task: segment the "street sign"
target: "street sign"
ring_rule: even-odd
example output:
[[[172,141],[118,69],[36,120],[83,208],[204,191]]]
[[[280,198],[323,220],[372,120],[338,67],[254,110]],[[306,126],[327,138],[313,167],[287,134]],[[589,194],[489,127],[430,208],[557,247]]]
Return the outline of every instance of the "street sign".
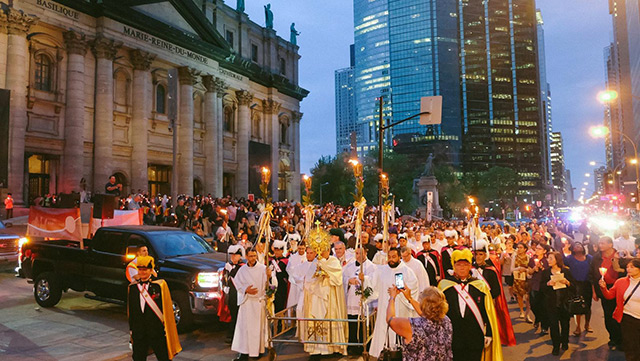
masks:
[[[430,114],[425,114],[420,116],[419,123],[422,125],[432,125],[441,124],[442,106],[442,96],[430,96],[426,97],[422,97],[420,104],[420,113],[428,112]]]

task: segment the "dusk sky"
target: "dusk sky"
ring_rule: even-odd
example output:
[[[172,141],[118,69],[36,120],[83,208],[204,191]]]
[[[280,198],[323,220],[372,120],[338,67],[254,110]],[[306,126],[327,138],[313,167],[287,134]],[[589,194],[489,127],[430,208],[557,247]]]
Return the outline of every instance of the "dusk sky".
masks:
[[[592,173],[593,167],[589,166],[589,161],[604,162],[604,141],[589,138],[588,126],[602,123],[604,108],[596,99],[596,95],[605,85],[603,48],[608,45],[613,35],[607,0],[537,0],[537,7],[541,9],[545,24],[547,75],[551,88],[553,112],[553,129],[563,133],[566,168],[571,170],[573,184],[577,199],[584,181],[588,181],[587,194],[593,192],[593,177],[585,178],[584,173]],[[299,77],[300,86],[310,90],[310,94],[301,104],[301,110],[304,114],[301,123],[301,172],[308,172],[322,155],[335,155],[335,125],[334,70],[349,66],[349,45],[353,43],[353,0],[299,1],[271,0],[271,7],[274,14],[274,28],[279,36],[288,39],[290,22],[295,22],[297,30],[302,34],[297,38],[301,54]],[[258,24],[264,25],[264,6],[268,1],[246,0],[246,13]],[[228,5],[235,6],[235,1],[227,0]]]

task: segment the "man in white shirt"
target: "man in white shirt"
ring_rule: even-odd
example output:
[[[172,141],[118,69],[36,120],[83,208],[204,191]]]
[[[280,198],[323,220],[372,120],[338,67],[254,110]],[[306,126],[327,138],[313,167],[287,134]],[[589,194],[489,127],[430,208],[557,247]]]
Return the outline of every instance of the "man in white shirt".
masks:
[[[347,317],[350,319],[357,319],[361,313],[361,295],[355,293],[360,289],[361,282],[358,277],[362,269],[365,276],[370,276],[376,271],[376,266],[366,258],[366,254],[361,247],[355,250],[355,261],[349,263],[343,267],[343,285],[345,290],[347,310]],[[349,322],[349,343],[353,343],[362,342],[363,332],[361,327],[358,333],[358,324],[354,322]],[[346,349],[349,355],[361,355],[363,351],[363,347],[354,346],[350,346]],[[368,306],[364,305],[365,309]]]
[[[439,230],[438,229],[435,233],[435,241],[432,240],[432,248],[440,253],[442,253],[442,248],[446,246],[448,244],[443,231]]]
[[[631,236],[629,229],[625,227],[621,229],[621,233],[619,237],[614,240],[614,248],[619,251],[627,251],[631,256],[635,250],[635,237]]]
[[[346,254],[346,248],[345,244],[341,241],[338,241],[333,244],[334,254],[334,256],[337,258],[343,268],[348,264],[354,260]]]

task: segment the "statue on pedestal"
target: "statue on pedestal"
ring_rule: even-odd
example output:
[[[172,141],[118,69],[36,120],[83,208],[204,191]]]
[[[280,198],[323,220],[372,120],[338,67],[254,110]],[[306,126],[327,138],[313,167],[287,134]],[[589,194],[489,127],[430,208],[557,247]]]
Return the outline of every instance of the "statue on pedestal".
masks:
[[[432,153],[431,152],[427,159],[423,173],[422,172],[421,176],[434,176],[433,165],[433,161],[434,157]]]
[[[266,28],[269,29],[273,29],[273,13],[271,10],[271,5],[270,3],[265,6],[264,5],[265,11],[265,16]]]
[[[243,13],[245,10],[245,1],[243,0],[237,0],[237,5],[236,10],[241,13]]]
[[[292,45],[297,45],[297,36],[300,35],[300,31],[299,33],[295,28],[295,23],[292,23],[290,27],[290,43],[294,44]]]

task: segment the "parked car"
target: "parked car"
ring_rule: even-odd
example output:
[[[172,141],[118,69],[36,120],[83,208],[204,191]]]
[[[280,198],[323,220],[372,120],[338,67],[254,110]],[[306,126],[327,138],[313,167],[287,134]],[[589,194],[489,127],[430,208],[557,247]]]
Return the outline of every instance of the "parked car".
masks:
[[[125,275],[126,266],[132,260],[139,245],[147,246],[150,254],[156,261],[156,268],[158,276],[166,281],[171,292],[176,320],[179,330],[183,331],[189,329],[197,318],[206,318],[215,317],[222,297],[221,277],[224,264],[223,258],[213,250],[207,242],[196,234],[169,227],[143,226],[100,227],[92,239],[86,239],[82,248],[80,241],[60,240],[43,240],[29,239],[20,246],[20,259],[18,273],[34,285],[33,291],[36,302],[43,307],[53,307],[60,301],[62,294],[70,289],[79,292],[89,291],[101,300],[126,302],[129,283]]]
[[[18,235],[12,233],[10,229],[11,227],[11,223],[6,224],[0,220],[0,262],[12,263],[15,262],[17,266],[19,247],[21,237]]]

